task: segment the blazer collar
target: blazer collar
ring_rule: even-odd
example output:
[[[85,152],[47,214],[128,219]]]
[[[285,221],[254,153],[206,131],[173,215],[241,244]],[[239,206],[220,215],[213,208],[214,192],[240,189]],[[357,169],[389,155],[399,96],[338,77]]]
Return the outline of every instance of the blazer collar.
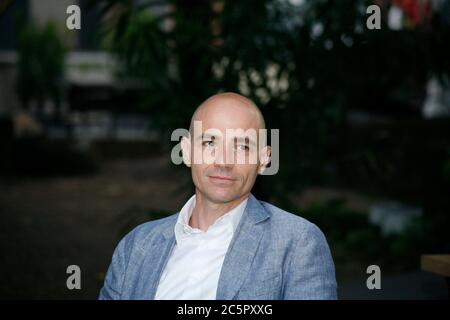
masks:
[[[244,217],[249,220],[251,224],[256,224],[269,218],[270,216],[269,214],[256,198],[251,194],[250,194],[248,198],[247,204],[245,210],[244,215],[240,221],[237,228],[239,228],[243,223]],[[179,212],[178,212],[173,220],[169,220],[165,224],[161,226],[162,230],[161,232],[165,239],[170,239],[174,237],[174,227],[176,222],[178,218]]]
[[[249,197],[246,209],[248,218],[253,224],[256,224],[270,218],[270,214],[252,194],[250,194]]]

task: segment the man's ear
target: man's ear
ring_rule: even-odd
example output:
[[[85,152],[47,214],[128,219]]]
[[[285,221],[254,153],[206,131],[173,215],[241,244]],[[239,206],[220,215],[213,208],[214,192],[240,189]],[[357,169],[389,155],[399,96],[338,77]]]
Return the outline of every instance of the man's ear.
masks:
[[[270,162],[271,148],[271,147],[267,145],[261,149],[260,152],[260,162],[258,170],[258,174],[262,174],[263,173]]]
[[[181,139],[181,145],[183,162],[184,162],[186,166],[190,167],[191,165],[191,142],[189,137],[183,136]]]

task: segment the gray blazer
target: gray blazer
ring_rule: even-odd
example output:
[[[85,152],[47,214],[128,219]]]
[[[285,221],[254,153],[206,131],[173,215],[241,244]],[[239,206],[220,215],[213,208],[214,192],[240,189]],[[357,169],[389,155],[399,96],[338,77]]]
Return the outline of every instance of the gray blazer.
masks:
[[[318,227],[304,219],[259,200],[250,194],[247,206],[227,251],[220,274],[216,298],[221,300],[236,299],[243,300],[258,299],[262,300],[283,299],[337,299],[334,265],[326,239]],[[174,227],[179,213],[140,225],[122,239],[115,250],[99,299],[154,299],[159,280],[175,243]]]

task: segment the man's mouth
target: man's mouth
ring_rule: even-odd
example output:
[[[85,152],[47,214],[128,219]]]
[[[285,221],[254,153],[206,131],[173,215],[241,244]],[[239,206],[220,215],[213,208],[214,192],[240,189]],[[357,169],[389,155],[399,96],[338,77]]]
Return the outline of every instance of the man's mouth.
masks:
[[[214,179],[220,181],[232,181],[236,180],[230,177],[225,176],[211,175],[212,176],[208,176],[212,179]]]

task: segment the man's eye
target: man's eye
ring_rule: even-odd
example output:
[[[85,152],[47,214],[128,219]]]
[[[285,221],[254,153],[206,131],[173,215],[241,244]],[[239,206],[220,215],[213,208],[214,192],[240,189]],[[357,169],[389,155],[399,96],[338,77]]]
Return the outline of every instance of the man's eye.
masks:
[[[237,145],[237,149],[240,151],[248,151],[249,149],[250,148],[246,145]]]
[[[202,144],[204,147],[212,146],[214,145],[214,141],[210,140],[206,140],[208,141],[203,141]]]

